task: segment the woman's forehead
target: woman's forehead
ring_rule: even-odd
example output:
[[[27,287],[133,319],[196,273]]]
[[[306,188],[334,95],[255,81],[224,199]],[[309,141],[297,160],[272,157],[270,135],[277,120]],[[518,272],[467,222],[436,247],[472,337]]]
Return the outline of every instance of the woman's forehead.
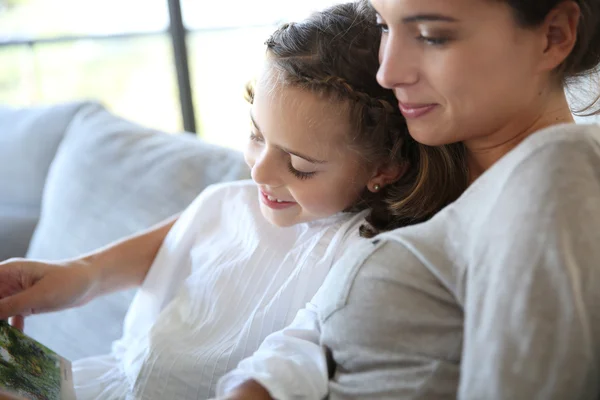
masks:
[[[437,16],[450,17],[456,20],[460,20],[460,16],[467,17],[476,13],[488,7],[492,7],[497,6],[500,1],[484,0],[371,0],[371,3],[380,15],[386,18],[391,17],[399,19],[395,22],[419,20],[414,17],[425,16]]]

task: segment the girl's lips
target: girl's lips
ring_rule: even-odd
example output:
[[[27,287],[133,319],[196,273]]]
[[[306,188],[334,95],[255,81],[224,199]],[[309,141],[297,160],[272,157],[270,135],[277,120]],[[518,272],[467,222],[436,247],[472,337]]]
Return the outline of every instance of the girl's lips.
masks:
[[[273,198],[273,196],[270,196],[261,190],[260,193],[261,202],[270,208],[278,210],[285,209],[293,206],[297,203],[293,202],[281,201],[281,202],[274,200],[270,200],[269,197]]]
[[[399,108],[404,117],[408,119],[413,119],[421,117],[427,114],[433,110],[438,105],[434,104],[406,104],[399,102]]]

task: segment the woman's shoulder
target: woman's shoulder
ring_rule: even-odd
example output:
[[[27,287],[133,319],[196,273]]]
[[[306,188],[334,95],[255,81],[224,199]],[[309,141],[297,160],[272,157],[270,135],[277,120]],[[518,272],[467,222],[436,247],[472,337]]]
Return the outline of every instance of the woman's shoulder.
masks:
[[[572,152],[583,152],[600,156],[600,125],[590,124],[559,124],[540,130],[523,141],[514,151],[517,160],[528,159],[547,152],[558,151],[558,156],[567,156]]]
[[[454,208],[463,218],[472,222],[485,215],[486,222],[492,215],[498,217],[496,222],[501,225],[505,222],[514,220],[516,224],[525,219],[532,221],[571,212],[580,199],[592,199],[600,203],[600,126],[594,125],[563,124],[551,127],[538,132],[529,137],[497,163],[473,184],[457,203]]]
[[[494,165],[471,186],[463,197],[477,197],[483,193],[487,197],[489,192],[495,192],[495,188],[504,191],[509,188],[521,185],[525,185],[530,189],[549,185],[554,186],[557,178],[566,179],[572,176],[580,175],[583,170],[600,168],[600,125],[561,124],[546,128],[535,133],[526,139]]]
[[[566,179],[572,176],[580,175],[584,170],[600,168],[600,126],[594,125],[561,124],[544,129],[531,136],[516,149],[514,170],[512,176],[526,172],[533,178],[538,177],[541,184],[553,184],[554,180],[558,178]]]

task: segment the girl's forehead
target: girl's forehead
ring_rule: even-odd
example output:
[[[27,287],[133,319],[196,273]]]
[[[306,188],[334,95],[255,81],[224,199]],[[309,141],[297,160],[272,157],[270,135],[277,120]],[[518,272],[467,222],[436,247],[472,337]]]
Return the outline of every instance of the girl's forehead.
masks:
[[[350,103],[322,94],[281,82],[275,84],[263,80],[257,82],[252,109],[252,115],[258,128],[269,140],[287,142],[280,144],[285,146],[320,147],[324,152],[328,148],[334,147],[338,148],[348,144],[353,134],[354,128],[351,120]]]

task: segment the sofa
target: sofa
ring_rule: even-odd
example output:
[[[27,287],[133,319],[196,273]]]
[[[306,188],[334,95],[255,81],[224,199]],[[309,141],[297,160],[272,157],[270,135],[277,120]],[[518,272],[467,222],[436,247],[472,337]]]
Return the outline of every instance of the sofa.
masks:
[[[249,178],[249,173],[241,153],[209,144],[188,133],[170,134],[146,128],[115,115],[98,103],[83,101],[27,108],[0,107],[0,260],[17,257],[46,260],[60,260],[76,257],[151,226],[170,216],[180,212],[207,186],[214,183]],[[32,316],[26,319],[25,332],[68,359],[73,360],[110,351],[112,341],[120,337],[123,318],[136,290],[127,290],[97,299],[80,308],[55,313]]]

